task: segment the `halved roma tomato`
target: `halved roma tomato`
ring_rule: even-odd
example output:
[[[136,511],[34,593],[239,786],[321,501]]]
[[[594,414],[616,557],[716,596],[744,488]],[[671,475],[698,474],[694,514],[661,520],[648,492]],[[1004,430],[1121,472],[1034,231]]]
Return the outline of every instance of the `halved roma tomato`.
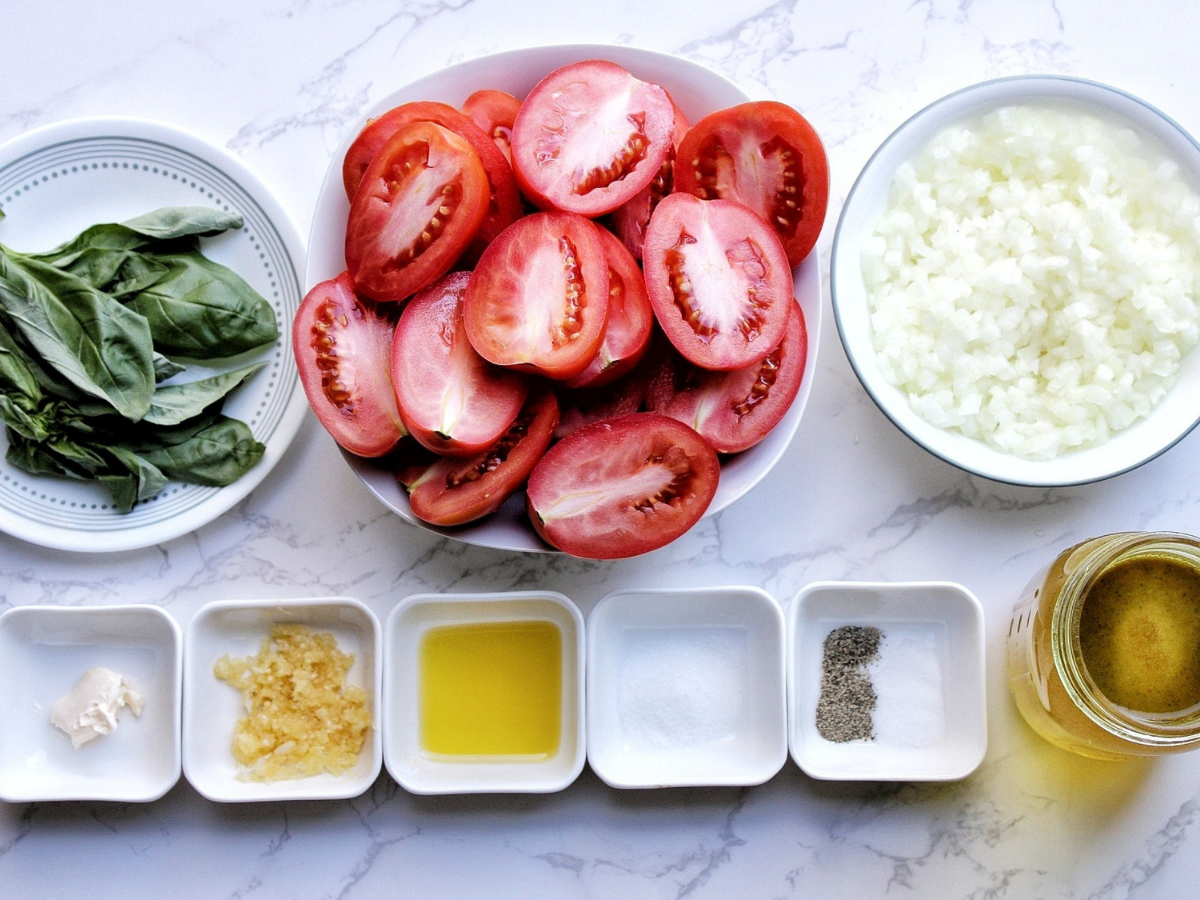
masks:
[[[629,557],[654,550],[684,534],[702,515],[715,495],[720,469],[717,455],[694,430],[675,420],[653,413],[633,413],[599,421],[574,431],[552,447],[532,470],[526,492],[528,513],[536,530],[549,544],[575,556],[600,559]]]
[[[623,243],[604,228],[597,228],[609,268],[609,296],[607,320],[601,345],[592,361],[583,372],[564,383],[570,388],[595,388],[611,382],[634,367],[649,345],[654,319],[641,269]]]
[[[297,367],[308,400],[318,419],[338,444],[350,452],[363,457],[379,457],[390,451],[405,433],[397,408],[388,366],[395,323],[355,295],[349,276],[343,272],[337,278],[317,284],[304,297],[293,322],[292,340]]]
[[[488,209],[488,179],[479,157],[464,138],[436,124],[423,121],[408,124],[395,133],[376,156],[363,177],[350,208],[345,241],[345,260],[356,289],[375,300],[399,302],[445,274],[475,235]]]
[[[600,389],[560,390],[558,394],[560,417],[554,439],[559,440],[572,432],[592,423],[619,415],[643,411],[646,392],[644,382],[635,371]]]
[[[739,203],[721,200],[702,201],[689,194],[675,193],[664,199],[655,210],[646,233],[643,262],[648,293],[657,320],[676,349],[693,364],[708,369],[725,370],[742,369],[763,359],[782,339],[790,306],[794,303],[792,271],[778,237],[761,218]]]
[[[496,142],[467,115],[446,104],[432,101],[414,101],[395,107],[367,124],[349,148],[343,161],[343,179],[348,198],[352,201],[363,176],[370,164],[390,138],[403,127],[416,121],[427,121],[440,125],[466,139],[481,160],[488,179],[488,210],[478,232],[478,240],[485,245],[522,214],[522,203],[509,158],[496,146]]]
[[[690,126],[682,111],[673,104],[674,114],[674,123],[671,146],[659,170],[652,179],[649,185],[624,204],[612,211],[609,217],[612,231],[628,249],[634,258],[639,261],[642,257],[645,229],[654,210],[664,197],[672,193],[674,181],[673,171],[678,148]]]
[[[675,166],[675,190],[691,193],[702,199],[732,199],[747,205],[772,225],[783,242],[790,264],[794,267],[806,257],[816,243],[826,215],[829,186],[828,162],[823,144],[813,127],[792,107],[773,101],[759,101],[742,104],[707,115],[691,128],[679,148]]]
[[[536,85],[523,102],[512,131],[513,166],[520,187],[535,204],[544,209],[562,209],[591,217],[607,213],[633,197],[653,180],[670,148],[673,123],[673,104],[661,86],[640,80],[613,62],[594,60],[570,64],[552,72]]]
[[[535,464],[543,455],[551,440],[558,418],[558,407],[553,391],[541,387],[531,395],[516,419],[494,445],[475,456],[457,459],[441,458],[418,476],[409,469],[400,473],[406,479],[412,513],[425,521],[440,526],[453,526],[476,520],[496,510],[524,484]]]
[[[464,301],[464,318],[467,334],[476,351],[485,359],[498,365],[514,366],[558,379],[572,378],[584,370],[596,354],[603,337],[608,308],[609,270],[598,228],[588,220],[572,213],[544,212],[526,216],[509,227],[485,250],[470,278]]]
[[[462,112],[466,115],[486,134],[490,137],[511,165],[512,160],[511,143],[511,131],[522,102],[510,93],[493,89],[481,89],[469,95],[462,105]]]
[[[762,440],[781,420],[793,402],[800,388],[807,358],[808,339],[802,311],[798,303],[792,303],[784,336],[779,345],[762,360],[746,369],[724,372],[697,369],[676,356],[671,368],[669,387],[659,380],[650,394],[651,408],[693,427],[718,453],[735,453],[747,449]]]
[[[425,447],[447,456],[466,456],[480,452],[495,442],[515,419],[526,397],[526,380],[517,373],[500,369],[484,361],[475,351],[466,336],[462,320],[462,300],[470,273],[454,272],[412,297],[401,314],[392,344],[391,371],[401,417],[409,433]]]

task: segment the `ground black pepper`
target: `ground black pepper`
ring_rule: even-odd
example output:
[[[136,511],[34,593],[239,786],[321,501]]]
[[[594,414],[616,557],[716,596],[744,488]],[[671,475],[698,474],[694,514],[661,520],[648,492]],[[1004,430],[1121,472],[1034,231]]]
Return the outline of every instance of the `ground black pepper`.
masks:
[[[878,628],[870,626],[842,626],[831,631],[824,640],[821,684],[816,713],[816,725],[819,735],[830,741],[840,743],[856,740],[873,740],[872,716],[876,703],[876,694],[867,670],[868,664],[878,658],[882,632]]]

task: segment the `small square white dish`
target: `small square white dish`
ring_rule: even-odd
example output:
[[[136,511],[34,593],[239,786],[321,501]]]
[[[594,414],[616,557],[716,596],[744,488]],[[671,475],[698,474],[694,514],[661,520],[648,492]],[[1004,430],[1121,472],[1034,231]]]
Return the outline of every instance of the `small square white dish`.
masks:
[[[185,667],[183,697],[183,773],[198,793],[216,802],[238,802],[351,798],[366,792],[382,768],[382,745],[380,736],[382,635],[377,618],[363,603],[349,597],[215,601],[200,608],[185,634]],[[216,678],[213,665],[226,653],[232,658],[256,656],[273,625],[301,624],[318,633],[332,633],[339,650],[355,657],[346,680],[364,690],[374,723],[354,767],[340,776],[326,773],[305,778],[253,782],[242,777],[231,749],[237,721],[246,712],[240,691]]]
[[[605,597],[593,608],[588,620],[588,759],[593,770],[609,786],[623,788],[761,784],[777,774],[787,759],[785,660],[785,623],[782,610],[771,596],[753,586],[618,591]]]
[[[549,793],[567,788],[581,773],[586,757],[584,706],[585,649],[583,616],[566,596],[547,590],[490,593],[422,594],[407,597],[392,610],[385,625],[387,649],[383,691],[388,712],[384,727],[384,753],[387,770],[402,787],[415,794],[502,793]],[[422,651],[431,634],[446,634],[459,626],[524,627],[532,623],[550,623],[561,638],[557,748],[544,754],[448,754],[428,751],[422,729],[426,720],[422,706],[430,673],[422,671]],[[497,674],[499,685],[488,686],[511,698],[517,678],[537,676],[531,669]],[[451,715],[473,716],[475,712],[452,711]]]
[[[981,603],[966,587],[950,582],[927,581],[899,583],[849,582],[814,582],[799,592],[788,610],[789,741],[794,762],[810,777],[826,780],[923,781],[955,780],[967,777],[982,763],[987,743],[984,621]],[[833,727],[818,728],[817,720],[826,656],[825,641],[833,631],[845,627],[876,628],[880,633],[877,655],[865,668],[875,694],[875,707],[871,711],[872,739],[846,739]],[[837,681],[836,654],[830,654],[831,684]],[[826,698],[830,709],[840,702],[830,686]]]
[[[181,769],[180,728],[182,657],[182,631],[171,615],[151,604],[89,607],[29,606],[12,608],[0,616],[0,670],[4,670],[7,685],[0,698],[0,799],[12,803],[71,800],[146,802],[160,798],[178,781]],[[74,749],[68,735],[50,723],[51,706],[70,691],[86,670],[98,666],[114,670],[145,698],[140,717],[127,708],[120,710],[116,729]]]

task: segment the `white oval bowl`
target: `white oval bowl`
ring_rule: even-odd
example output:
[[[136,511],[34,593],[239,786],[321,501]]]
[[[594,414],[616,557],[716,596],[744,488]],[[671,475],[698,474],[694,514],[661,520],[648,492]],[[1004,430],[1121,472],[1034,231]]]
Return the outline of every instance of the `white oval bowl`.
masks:
[[[692,123],[711,112],[751,99],[729,80],[695,63],[674,56],[624,46],[587,44],[540,47],[510,51],[459,63],[411,83],[374,103],[348,132],[335,152],[318,197],[310,236],[305,283],[308,288],[345,270],[344,237],[349,205],[342,181],[342,159],[366,121],[406,101],[435,100],[458,106],[474,91],[487,86],[523,97],[545,75],[561,65],[600,57],[620,64],[640,78],[661,84]],[[801,389],[783,420],[758,445],[723,461],[719,489],[704,516],[717,514],[756,486],[781,458],[795,434],[810,393],[816,363],[822,304],[819,265],[814,252],[794,272],[795,292],[805,316],[809,340],[808,354]],[[399,517],[426,530],[479,546],[514,551],[542,552],[551,550],[536,534],[525,516],[523,492],[510,499],[501,509],[481,521],[456,528],[443,528],[426,524],[412,514],[407,495],[385,463],[342,452],[349,465],[372,494]]]
[[[1002,452],[978,440],[932,425],[913,410],[905,396],[885,379],[879,369],[872,343],[861,257],[864,243],[872,234],[887,205],[894,175],[901,163],[917,156],[928,142],[947,127],[1007,105],[1038,101],[1066,104],[1132,125],[1143,135],[1157,140],[1168,155],[1177,161],[1194,188],[1200,189],[1200,145],[1180,126],[1153,106],[1116,88],[1094,82],[1061,76],[1018,76],[976,84],[934,102],[903,123],[880,146],[863,169],[847,197],[835,232],[830,273],[831,296],[835,321],[849,361],[865,389],[884,414],[911,439],[935,455],[959,468],[997,481],[1028,486],[1062,486],[1099,481],[1138,467],[1173,446],[1200,421],[1200,353],[1193,351],[1185,358],[1178,383],[1150,414],[1099,445],[1062,454],[1051,460],[1031,460]]]

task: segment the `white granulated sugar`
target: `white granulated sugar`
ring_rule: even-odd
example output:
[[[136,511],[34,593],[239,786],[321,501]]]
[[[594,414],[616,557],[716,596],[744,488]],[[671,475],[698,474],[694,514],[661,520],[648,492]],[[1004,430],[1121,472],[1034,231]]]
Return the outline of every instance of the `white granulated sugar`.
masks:
[[[692,629],[648,629],[629,632],[623,651],[618,686],[618,714],[626,743],[635,750],[708,746],[733,737],[739,720],[746,691],[747,650],[744,630],[727,628],[700,628]]]
[[[945,731],[945,715],[942,670],[935,627],[916,624],[886,625],[877,659],[867,668],[876,694],[876,706],[871,717],[876,742],[899,747],[927,747],[942,741]]]
[[[1175,163],[1128,128],[1076,110],[1032,105],[1005,108],[938,135],[924,152],[897,171],[887,208],[862,255],[873,342],[882,375],[907,396],[914,410],[933,425],[957,431],[1024,459],[1050,459],[1065,451],[1097,445],[1149,413],[1176,382],[1182,359],[1200,339],[1200,197],[1182,178]]]

